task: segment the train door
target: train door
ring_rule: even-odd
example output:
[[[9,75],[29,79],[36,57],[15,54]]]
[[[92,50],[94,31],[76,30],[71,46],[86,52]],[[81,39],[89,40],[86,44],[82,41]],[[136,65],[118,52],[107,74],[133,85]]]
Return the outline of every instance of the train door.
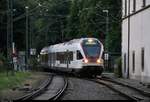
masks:
[[[69,54],[69,50],[67,50],[66,53],[66,60],[67,70],[69,67],[69,61],[70,63]]]
[[[78,64],[77,61],[77,54],[76,56],[77,52],[75,51],[69,51],[68,56],[69,54],[68,59],[69,57],[68,62],[69,60],[68,64],[69,62],[69,68],[72,69],[79,67],[76,65]]]
[[[52,62],[51,57],[51,53],[47,54],[49,55],[49,66],[51,69],[52,65],[50,64],[52,64],[51,60]]]
[[[78,49],[76,52],[76,65],[79,69],[80,68],[82,67],[82,63],[83,57],[80,51]]]
[[[54,53],[51,53],[52,62],[52,66],[54,69]]]
[[[53,66],[56,67],[56,53],[53,53]]]

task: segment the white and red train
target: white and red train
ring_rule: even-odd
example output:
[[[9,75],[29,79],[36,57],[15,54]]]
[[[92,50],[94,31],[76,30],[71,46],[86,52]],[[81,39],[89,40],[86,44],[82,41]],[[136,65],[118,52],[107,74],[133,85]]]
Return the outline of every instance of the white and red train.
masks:
[[[40,53],[41,63],[44,66],[48,66],[47,68],[53,69],[54,70],[67,71],[75,73],[84,73],[90,75],[101,75],[101,74],[103,71],[103,61],[102,57],[103,53],[103,45],[98,39],[94,38],[82,38],[78,39],[75,39],[68,42],[63,43],[54,45],[52,45],[48,47],[43,48]]]

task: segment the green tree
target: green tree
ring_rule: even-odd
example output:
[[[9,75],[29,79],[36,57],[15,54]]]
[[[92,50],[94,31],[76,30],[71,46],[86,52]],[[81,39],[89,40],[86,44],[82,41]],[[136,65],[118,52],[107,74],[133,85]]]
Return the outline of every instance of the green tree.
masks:
[[[32,41],[31,47],[34,47],[38,49],[38,53],[40,51],[42,47],[62,42],[66,40],[83,37],[95,37],[99,39],[104,43],[104,39],[105,41],[105,47],[107,51],[114,52],[120,52],[121,48],[121,24],[120,26],[121,20],[121,0],[116,0],[118,1],[112,0],[14,0],[13,4],[15,11],[14,9],[13,16],[15,21],[14,24],[14,40],[19,51],[20,50],[25,50],[25,6],[29,6],[29,26],[30,30],[29,31],[29,35],[31,35]],[[108,8],[109,12],[109,34],[106,35],[106,14],[101,11]],[[0,25],[0,29],[2,33],[5,37],[5,42],[6,40],[6,33],[4,33],[7,29],[6,22],[7,20],[6,14],[0,17],[5,18],[5,19],[0,20],[0,22],[6,23],[4,25],[5,26],[3,31],[1,26]],[[1,0],[0,3],[0,14],[1,14],[7,10],[7,4],[6,0]]]

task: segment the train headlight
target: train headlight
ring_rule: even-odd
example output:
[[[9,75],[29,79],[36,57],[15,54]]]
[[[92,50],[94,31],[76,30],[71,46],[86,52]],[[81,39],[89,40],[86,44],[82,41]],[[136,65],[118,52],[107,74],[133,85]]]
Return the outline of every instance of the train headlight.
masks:
[[[97,59],[97,63],[101,63],[101,60],[99,59]]]
[[[101,59],[97,59],[97,63],[102,64],[103,64],[103,60]]]
[[[86,59],[82,60],[85,62],[83,63],[87,63],[90,62]]]

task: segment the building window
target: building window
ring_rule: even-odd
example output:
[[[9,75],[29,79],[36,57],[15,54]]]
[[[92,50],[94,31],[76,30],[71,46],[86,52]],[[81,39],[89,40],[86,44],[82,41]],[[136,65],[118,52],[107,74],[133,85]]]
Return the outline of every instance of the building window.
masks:
[[[125,15],[123,16],[127,16],[127,0],[125,0],[125,10],[124,8],[125,12]]]
[[[124,73],[126,73],[126,52],[124,55]]]
[[[135,71],[135,51],[133,51],[132,56],[132,62],[133,74]]]
[[[143,4],[142,7],[145,7],[146,5],[146,0],[143,0]]]
[[[144,57],[145,55],[144,48],[142,48],[141,53],[141,63],[142,71],[144,71],[144,61],[145,63]]]
[[[137,11],[136,10],[136,0],[133,0],[133,12]]]

